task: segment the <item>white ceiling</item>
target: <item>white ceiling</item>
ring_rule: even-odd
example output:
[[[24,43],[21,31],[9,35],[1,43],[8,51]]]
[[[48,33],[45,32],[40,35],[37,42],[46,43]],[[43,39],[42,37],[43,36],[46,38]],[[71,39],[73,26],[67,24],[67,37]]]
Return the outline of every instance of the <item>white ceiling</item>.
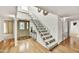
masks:
[[[16,6],[0,6],[0,16],[5,17],[7,17],[9,15],[15,15],[16,13]]]
[[[46,10],[52,13],[63,17],[67,17],[72,16],[79,15],[79,6],[36,6],[42,9]]]
[[[42,9],[47,10],[47,11],[62,17],[71,17],[68,19],[79,19],[79,6],[36,6]],[[15,15],[16,13],[16,6],[0,6],[0,16],[4,16],[3,17],[10,15]]]

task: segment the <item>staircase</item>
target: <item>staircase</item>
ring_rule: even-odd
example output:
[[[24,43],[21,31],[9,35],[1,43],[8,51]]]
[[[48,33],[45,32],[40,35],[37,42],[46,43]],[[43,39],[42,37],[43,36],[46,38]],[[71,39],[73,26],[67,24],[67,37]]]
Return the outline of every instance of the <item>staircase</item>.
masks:
[[[44,42],[47,49],[50,50],[56,46],[57,46],[57,43],[55,42],[55,38],[51,35],[49,30],[43,23],[42,25],[42,21],[41,23],[38,19],[35,19],[31,16],[33,15],[30,15],[31,19],[31,20],[35,26],[41,37],[43,41]]]

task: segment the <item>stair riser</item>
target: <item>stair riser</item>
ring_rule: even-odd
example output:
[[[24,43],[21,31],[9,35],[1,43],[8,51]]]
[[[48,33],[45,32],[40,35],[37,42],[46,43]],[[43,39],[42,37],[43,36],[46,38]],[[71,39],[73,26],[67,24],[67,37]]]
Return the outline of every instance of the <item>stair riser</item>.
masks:
[[[48,42],[46,42],[46,45],[48,45],[56,41],[54,40],[56,39],[53,39]]]

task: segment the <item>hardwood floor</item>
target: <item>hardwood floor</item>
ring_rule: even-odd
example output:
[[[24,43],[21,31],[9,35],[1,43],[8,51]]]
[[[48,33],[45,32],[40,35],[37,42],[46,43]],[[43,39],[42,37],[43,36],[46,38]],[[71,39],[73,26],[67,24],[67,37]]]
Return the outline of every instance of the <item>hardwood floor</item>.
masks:
[[[72,38],[67,39],[60,44],[58,46],[53,49],[51,50],[53,51],[49,51],[38,43],[38,42],[35,41],[31,38],[23,40],[19,40],[18,43],[18,44],[15,48],[14,43],[13,39],[12,41],[10,41],[6,42],[6,44],[2,42],[0,44],[0,52],[6,53],[4,52],[9,53],[21,53],[19,52],[26,53],[78,53],[79,51],[79,38],[75,37],[70,37]]]
[[[52,52],[63,53],[78,53],[79,51],[79,38],[75,37],[70,37],[72,38],[69,38],[64,41],[60,44],[54,49],[53,48]]]
[[[30,39],[22,40],[18,40],[18,46],[14,47],[16,46],[13,47],[13,46],[9,48],[9,46],[8,46],[4,48],[2,46],[1,51],[2,52],[7,52],[12,53],[10,52],[14,53],[13,52],[19,53],[20,52],[25,53],[23,52],[32,53],[39,53],[37,52],[42,53],[47,53],[51,51],[49,51],[38,43],[31,38]],[[9,43],[9,45],[10,45],[10,44]]]

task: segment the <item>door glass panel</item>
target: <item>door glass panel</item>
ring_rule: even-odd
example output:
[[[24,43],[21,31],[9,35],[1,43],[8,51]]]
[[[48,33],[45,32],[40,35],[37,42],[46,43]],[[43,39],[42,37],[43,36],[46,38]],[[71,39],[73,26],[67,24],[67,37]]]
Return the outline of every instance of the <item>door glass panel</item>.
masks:
[[[29,29],[29,25],[27,21],[27,31]]]
[[[21,30],[25,30],[25,22],[19,22],[19,29]]]

